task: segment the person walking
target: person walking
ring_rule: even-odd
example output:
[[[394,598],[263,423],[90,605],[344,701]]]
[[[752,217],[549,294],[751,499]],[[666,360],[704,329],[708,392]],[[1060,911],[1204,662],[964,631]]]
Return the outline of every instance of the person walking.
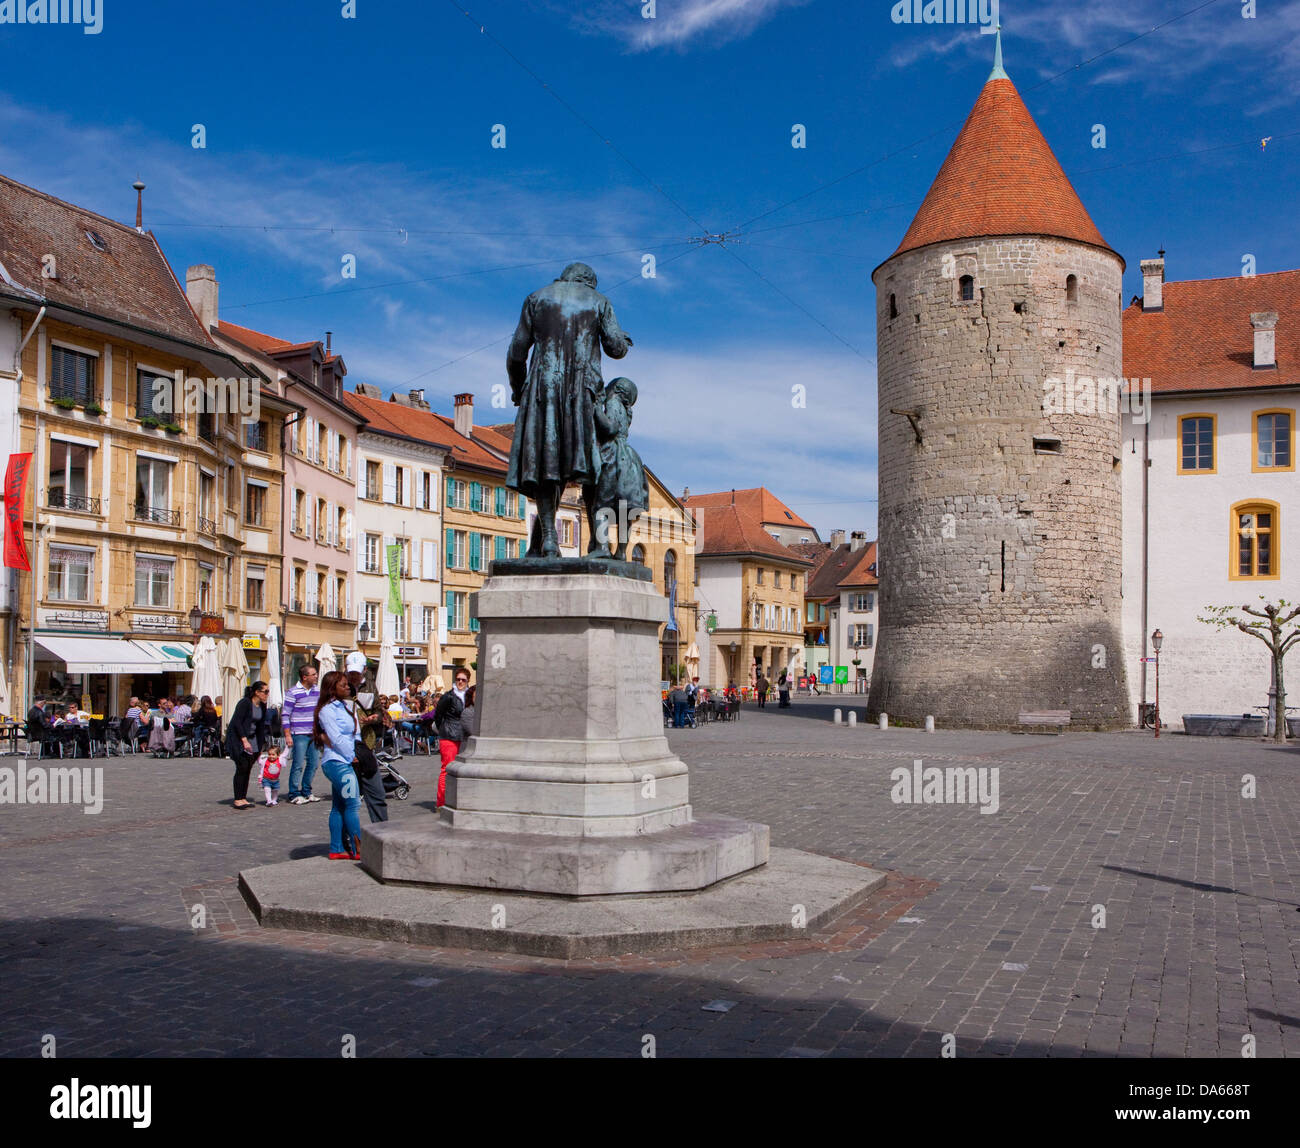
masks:
[[[467,670],[459,667],[455,672],[452,690],[442,695],[434,711],[434,723],[440,737],[439,746],[441,765],[436,794],[436,808],[441,808],[445,800],[447,770],[450,763],[456,758],[466,737],[461,719],[465,708],[469,685],[469,675]]]
[[[332,799],[328,822],[330,836],[329,859],[360,860],[359,777],[354,765],[360,729],[357,716],[349,704],[353,691],[347,674],[330,670],[321,682],[313,717],[312,738],[321,754],[321,770],[331,782]]]
[[[757,695],[759,708],[765,708],[766,700],[771,687],[771,683],[765,675],[760,674],[757,684]]]
[[[382,743],[383,729],[392,722],[379,708],[373,681],[367,676],[365,655],[358,651],[354,651],[347,656],[345,664],[351,706],[357,721],[357,740],[365,747],[367,760],[373,765],[373,753]],[[387,801],[382,779],[377,769],[363,764],[359,769],[360,790],[371,822],[388,821]],[[363,755],[354,751],[354,758],[359,760]]]
[[[317,669],[308,663],[299,669],[299,681],[286,693],[281,718],[285,736],[290,739],[292,755],[287,799],[290,805],[298,805],[320,801],[312,793],[312,780],[320,763],[320,752],[314,740],[315,713],[320,696]]]
[[[778,680],[779,708],[790,708],[790,682],[788,674],[786,670],[782,670]]]
[[[233,780],[234,808],[243,810],[255,807],[247,798],[248,789],[252,767],[268,740],[268,722],[266,708],[269,695],[269,684],[260,681],[254,683],[245,690],[245,695],[237,704],[227,724],[226,747],[227,754],[236,766]]]

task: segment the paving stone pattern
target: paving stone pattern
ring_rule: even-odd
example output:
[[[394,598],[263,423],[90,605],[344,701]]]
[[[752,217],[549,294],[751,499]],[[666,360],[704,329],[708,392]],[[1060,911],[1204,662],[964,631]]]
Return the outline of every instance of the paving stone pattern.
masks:
[[[0,808],[0,969],[0,1056],[36,1056],[43,1034],[55,1035],[59,1056],[201,1055],[336,1056],[350,1034],[360,1056],[640,1056],[652,1036],[657,1056],[939,1056],[943,1034],[955,1033],[958,1056],[1240,1056],[1243,1035],[1253,1034],[1261,1058],[1300,1054],[1298,950],[1300,751],[1252,741],[1120,734],[1026,735],[833,727],[829,711],[852,700],[826,698],[744,713],[740,722],[669,734],[689,766],[695,807],[770,823],[773,845],[805,849],[892,871],[885,889],[824,932],[741,948],[566,962],[259,929],[235,888],[238,869],[325,852],[328,803],[232,811],[227,761],[102,760],[108,796],[98,817],[64,805]],[[999,768],[1000,812],[984,816],[975,805],[903,805],[890,801],[890,770],[919,758],[927,765]],[[402,769],[416,784],[410,802],[392,802],[393,817],[429,817],[436,758],[406,758]],[[1259,796],[1241,797],[1243,774],[1254,775]],[[207,927],[191,928],[193,906],[203,905]],[[1105,906],[1105,928],[1093,928],[1095,905]],[[703,1009],[717,1000],[737,1002],[723,1013]]]

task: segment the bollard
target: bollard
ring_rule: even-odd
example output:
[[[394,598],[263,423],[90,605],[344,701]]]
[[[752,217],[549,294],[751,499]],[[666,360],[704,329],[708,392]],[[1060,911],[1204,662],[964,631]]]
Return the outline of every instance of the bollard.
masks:
[[[835,708],[833,715],[833,723],[837,725],[842,724],[843,717],[841,708]]]
[[[888,714],[883,712],[879,716],[879,729],[883,731],[889,729],[888,720]]]
[[[925,732],[935,732],[935,718],[931,715],[927,715],[925,719],[925,727],[924,725]]]
[[[856,711],[850,710],[847,718],[847,722],[850,727],[856,727],[857,719]]]

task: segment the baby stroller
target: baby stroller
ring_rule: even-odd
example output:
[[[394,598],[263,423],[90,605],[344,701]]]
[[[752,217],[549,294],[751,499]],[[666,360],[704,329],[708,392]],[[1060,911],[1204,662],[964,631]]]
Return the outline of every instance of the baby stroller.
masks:
[[[386,795],[390,795],[399,800],[407,800],[411,787],[409,782],[396,768],[394,763],[400,755],[396,755],[386,750],[380,750],[375,755],[380,767],[380,774]]]

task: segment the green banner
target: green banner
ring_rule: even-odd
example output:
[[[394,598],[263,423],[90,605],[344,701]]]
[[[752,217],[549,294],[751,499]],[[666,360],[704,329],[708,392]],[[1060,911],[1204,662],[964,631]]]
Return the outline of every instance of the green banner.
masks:
[[[387,555],[387,568],[389,583],[388,611],[397,616],[403,615],[404,611],[400,585],[402,546],[398,544],[391,544],[386,547]]]

